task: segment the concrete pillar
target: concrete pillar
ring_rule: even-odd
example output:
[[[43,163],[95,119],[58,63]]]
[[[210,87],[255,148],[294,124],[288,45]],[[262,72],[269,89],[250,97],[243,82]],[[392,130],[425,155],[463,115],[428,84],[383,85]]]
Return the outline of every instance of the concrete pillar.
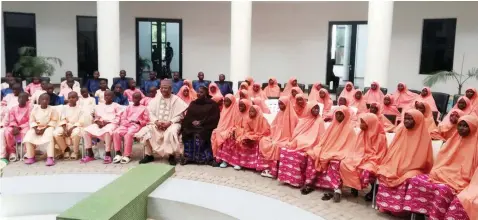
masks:
[[[251,29],[252,7],[252,1],[231,1],[231,44],[230,67],[230,79],[233,83],[233,87],[237,87],[237,82],[245,79],[246,77],[251,75],[250,70],[251,39]]]
[[[377,81],[382,87],[387,88],[387,84],[389,69],[389,61],[391,40],[393,16],[393,1],[369,1],[368,16],[368,43],[365,73],[364,86],[368,87],[373,81]]]
[[[108,79],[108,87],[113,83],[113,77],[119,77],[120,65],[120,46],[119,5],[119,1],[97,1],[97,26],[98,48],[98,69],[100,73],[100,77]],[[127,77],[131,77],[135,72],[135,70],[131,70]]]

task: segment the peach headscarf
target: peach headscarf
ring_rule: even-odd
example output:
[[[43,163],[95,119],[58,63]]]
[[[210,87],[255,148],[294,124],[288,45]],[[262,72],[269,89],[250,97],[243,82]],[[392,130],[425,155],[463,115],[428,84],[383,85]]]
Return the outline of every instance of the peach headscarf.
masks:
[[[289,93],[288,94],[284,93],[282,93],[283,95],[281,96],[289,96],[291,101],[294,103],[295,103],[295,98],[296,100],[297,95],[302,94],[304,94],[302,90],[298,87],[292,87]],[[297,93],[296,97],[295,97],[292,95],[292,91],[296,91]]]
[[[458,114],[458,118],[464,115],[463,111],[462,111],[458,109],[452,109],[445,119],[441,122],[435,130],[431,132],[431,135],[432,139],[446,141],[451,137],[457,132],[456,126],[458,125],[451,123],[450,119],[450,115],[454,114],[452,113]]]
[[[422,95],[418,95],[416,99],[416,101],[422,102],[426,102],[430,107],[432,111],[438,111],[435,101],[431,93],[431,89],[429,87],[425,87],[421,90],[426,89],[427,91],[427,96],[423,97]]]
[[[286,84],[284,89],[282,93],[282,96],[286,96],[290,94],[291,92],[291,90],[294,86],[292,84],[293,81],[298,79],[295,78],[297,77],[291,77],[288,81],[288,83]]]
[[[317,98],[318,103],[320,103],[324,105],[323,110],[323,114],[322,114],[323,116],[328,115],[333,105],[333,101],[331,100],[329,92],[325,88],[321,88],[323,89],[320,89],[318,95],[318,100]],[[320,91],[323,91],[325,93],[325,97],[324,98],[320,98]]]
[[[253,104],[259,106],[261,108],[262,112],[266,114],[270,114],[271,113],[270,110],[263,99],[259,97],[257,98],[253,98],[252,100]]]
[[[264,100],[267,100],[268,99],[266,95],[262,90],[261,85],[257,83],[254,83],[252,87],[256,86],[260,87],[258,92],[255,92],[253,88],[252,89],[250,94],[251,98],[260,98]]]
[[[334,160],[343,160],[350,150],[354,149],[355,139],[357,138],[351,118],[350,112],[348,107],[344,106],[340,106],[334,111],[334,116],[336,112],[342,112],[345,116],[342,122],[337,121],[335,116],[331,124],[320,139],[319,144],[311,150],[306,153],[313,158],[315,162],[315,169],[320,172],[328,168],[329,161]]]
[[[249,110],[252,105],[252,101],[251,101],[248,99],[240,99],[237,105],[238,109],[238,116],[236,120],[235,119],[237,128],[238,127],[243,127],[241,126],[245,123],[242,122],[248,121],[247,120],[249,116]],[[239,104],[242,102],[246,107],[246,108],[244,112],[240,112],[239,109]]]
[[[413,108],[414,101],[418,95],[412,92],[410,92],[405,84],[400,82],[398,85],[402,84],[404,88],[402,92],[401,92],[397,89],[393,95],[392,94],[394,104],[398,107],[396,108],[402,108],[404,112],[410,108]]]
[[[194,89],[192,85],[192,82],[189,80],[185,79],[183,82],[183,86],[184,85],[188,86],[189,90],[189,94],[190,96],[193,100],[197,99],[197,93]]]
[[[475,172],[471,181],[467,188],[466,188],[461,192],[457,195],[457,197],[465,210],[470,220],[471,219],[478,219],[478,168]]]
[[[366,113],[368,111],[366,103],[366,101],[362,95],[361,99],[357,99],[355,98],[355,94],[361,92],[360,90],[355,90],[353,98],[350,101],[349,107],[350,106],[354,107],[358,109],[357,111],[357,115],[362,113]]]
[[[254,79],[253,78],[249,76],[250,77],[246,77],[245,81],[248,81],[245,83],[249,82],[251,86],[250,86],[249,85],[248,83],[248,87],[251,87],[252,87],[252,86],[254,83]]]
[[[263,137],[271,135],[270,134],[270,126],[266,119],[264,117],[262,111],[260,107],[256,105],[252,105],[251,109],[252,108],[253,108],[257,111],[256,117],[252,118],[248,117],[247,120],[244,120],[245,125],[243,125],[244,129],[244,134],[238,137],[238,141],[239,143],[243,140],[250,139],[248,140],[260,141]]]
[[[434,165],[430,173],[430,180],[433,182],[446,184],[458,192],[462,191],[469,183],[478,167],[478,118],[473,115],[467,115],[460,118],[458,122],[464,121],[468,124],[470,131],[469,135],[465,137],[460,136],[457,132],[441,147]]]
[[[268,79],[273,81],[273,84],[268,84],[266,88],[264,88],[264,92],[267,97],[279,97],[280,95],[280,87],[279,87],[276,79],[274,78],[272,78]]]
[[[397,106],[395,105],[395,101],[393,97],[392,96],[387,94],[388,95],[385,95],[384,99],[388,97],[390,100],[390,105],[388,105],[388,106],[384,104],[382,107],[383,107],[383,114],[390,115],[394,115],[400,118],[401,114],[398,110]],[[380,102],[383,103],[385,102]],[[398,121],[398,118],[397,119]]]
[[[340,99],[340,97],[344,97],[348,99],[349,100],[353,100],[354,96],[356,90],[353,84],[354,83],[348,82],[347,82],[339,97]],[[346,90],[348,89],[346,89],[347,85],[349,85],[353,88],[349,91]]]
[[[425,125],[430,133],[434,131],[437,127],[435,121],[433,117],[433,114],[431,109],[427,102],[421,102],[425,107],[425,113],[423,114],[425,118]]]
[[[240,86],[238,91],[236,92],[235,96],[236,98],[240,98],[240,92],[243,90],[245,90],[247,95],[249,95],[249,87],[247,83],[248,82],[242,82]]]
[[[361,172],[363,170],[367,170],[373,173],[376,173],[381,160],[387,152],[387,142],[385,132],[377,116],[371,113],[365,113],[359,117],[366,123],[368,127],[366,131],[361,130],[357,137],[354,147],[341,162],[340,167],[340,174],[344,185],[356,189],[362,189],[360,178]]]
[[[296,113],[299,118],[303,118],[306,114],[307,101],[304,94],[300,93],[296,95],[295,99],[291,98],[291,101],[293,101],[292,106],[293,104],[293,109],[294,109]],[[306,103],[304,107],[301,107],[301,106],[297,104],[297,99],[300,98],[304,99],[305,104]],[[290,97],[292,97],[291,95]]]
[[[366,103],[373,103],[371,102],[383,103],[384,96],[385,96],[382,91],[381,92],[380,85],[376,82],[372,82],[372,85],[376,85],[378,89],[374,90],[371,88],[367,91],[363,98],[365,99]]]
[[[310,100],[314,100],[318,102],[319,102],[320,97],[319,95],[319,91],[322,89],[321,84],[322,83],[318,82],[314,84],[313,85],[311,89],[311,93],[310,91],[309,98]],[[316,88],[320,86],[320,89]]]
[[[472,98],[470,99],[471,105],[472,106],[475,108],[477,108],[478,106],[478,94],[477,89],[476,89],[472,87],[468,87],[470,88],[466,88],[468,89],[464,91],[466,91],[470,90],[474,91],[474,94]]]
[[[290,143],[288,144],[288,148],[291,150],[306,152],[310,150],[314,147],[318,145],[321,137],[325,132],[325,124],[323,120],[320,115],[314,116],[311,112],[313,107],[318,105],[314,103],[308,103],[305,117],[300,120],[299,121],[293,132]]]
[[[179,97],[187,104],[189,105],[191,102],[195,100],[195,97],[194,100],[191,96],[191,90],[187,85],[183,85],[178,92],[177,95]],[[187,97],[183,95],[184,90],[188,90],[189,91],[189,95]]]
[[[381,104],[377,102],[373,102],[369,104],[372,106],[374,106],[378,109],[378,113],[377,111],[376,115],[385,131],[390,132],[388,131],[392,131],[395,129],[395,125],[386,117],[385,117],[383,113],[383,109]]]
[[[225,98],[229,99],[231,101],[231,105],[228,107],[224,106],[220,114],[220,119],[216,129],[213,130],[211,137],[211,143],[212,147],[213,155],[216,155],[217,151],[221,145],[225,142],[225,140],[231,136],[231,133],[234,128],[235,124],[235,120],[237,119],[239,114],[238,105],[234,96],[228,93]]]
[[[289,141],[293,134],[295,128],[298,122],[298,118],[290,102],[289,97],[285,96],[279,97],[279,101],[285,105],[286,107],[284,111],[279,111],[273,121],[271,125],[271,137],[261,139],[259,146],[260,151],[266,160],[279,160],[280,148],[285,146]]]
[[[415,121],[415,126],[410,129],[405,128],[403,124],[399,125],[399,128],[395,136],[390,145],[386,154],[383,158],[381,164],[378,169],[377,174],[379,181],[388,187],[395,187],[400,185],[408,179],[420,174],[428,174],[433,165],[432,145],[430,136],[424,121],[424,117],[422,113],[414,108],[406,111]]]
[[[216,83],[212,82],[209,85],[208,91],[209,89],[209,95],[214,99],[215,96],[216,98],[216,100],[220,98],[223,98],[223,95],[222,95],[220,90]],[[212,92],[211,88],[214,87],[215,87],[216,92]]]

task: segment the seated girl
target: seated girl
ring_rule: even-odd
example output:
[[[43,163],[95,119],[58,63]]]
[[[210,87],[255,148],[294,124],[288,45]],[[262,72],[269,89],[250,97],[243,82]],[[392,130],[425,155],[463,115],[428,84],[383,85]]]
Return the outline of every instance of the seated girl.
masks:
[[[408,90],[406,85],[403,83],[398,83],[397,88],[395,92],[392,97],[393,98],[393,102],[396,106],[398,109],[402,109],[402,112],[404,112],[411,108],[413,108],[414,102],[418,95]]]
[[[419,110],[424,116],[425,118],[424,123],[425,121],[425,125],[430,133],[434,131],[437,127],[434,119],[433,114],[429,105],[428,104],[428,103],[416,101],[415,104],[415,109]]]
[[[340,99],[340,97],[344,97],[348,100],[352,100],[355,94],[356,88],[355,90],[354,86],[352,82],[347,82],[344,88],[339,96]]]
[[[310,101],[319,102],[320,98],[320,91],[322,88],[322,84],[319,82],[313,84],[311,89],[310,87],[310,92],[308,97]]]
[[[424,121],[424,117],[422,113],[415,109],[408,109],[404,115],[404,122],[399,125],[396,133],[390,145],[386,154],[383,158],[377,172],[377,177],[379,181],[379,186],[376,198],[378,208],[382,212],[392,212],[392,214],[400,214],[403,210],[403,204],[408,184],[409,179],[421,174],[429,173],[433,165],[432,147],[431,138]]]
[[[242,82],[240,85],[239,89],[234,96],[235,96],[235,97],[240,99],[240,93],[244,90],[245,90],[247,95],[248,95],[249,91],[249,87],[247,82]]]
[[[386,132],[393,132],[395,128],[395,126],[383,113],[382,105],[380,103],[376,102],[372,102],[370,105],[370,107],[369,112],[376,115],[377,116],[380,123]]]
[[[225,141],[231,137],[234,128],[235,122],[239,115],[239,111],[237,102],[235,97],[231,94],[227,94],[224,99],[224,105],[222,110],[220,114],[220,118],[217,127],[212,131],[211,140],[212,151],[214,158],[217,158],[218,151]]]
[[[477,150],[478,142],[478,118],[473,115],[467,115],[460,118],[458,124],[455,128],[457,131],[453,135],[441,148],[438,154],[430,174],[423,174],[415,176],[408,181],[409,185],[406,194],[406,198],[403,204],[404,210],[427,215],[431,219],[445,219],[446,211],[457,193],[459,193],[469,185],[475,170],[478,170],[478,154]]]
[[[221,99],[223,96],[217,84],[213,82],[212,81],[209,85],[208,90],[209,96],[214,97],[216,97],[216,99],[220,97]]]
[[[278,112],[271,125],[271,136],[262,138],[259,144],[259,157],[257,170],[262,171],[261,176],[268,177],[272,178],[277,176],[279,156],[281,148],[286,146],[289,142],[293,134],[295,128],[298,122],[298,118],[287,96],[281,96],[278,103],[280,111]]]
[[[264,92],[267,97],[279,97],[280,95],[280,87],[279,87],[276,79],[274,78],[269,78],[268,85],[264,88]]]
[[[365,93],[364,98],[367,104],[371,104],[373,102],[383,104],[384,95],[385,94],[381,91],[380,86],[377,82],[372,82],[371,85],[370,89]]]
[[[478,197],[478,170],[477,168],[471,180],[469,185],[462,191],[457,195],[451,203],[445,215],[445,219],[458,219],[469,220],[478,219],[478,201],[477,203]]]
[[[189,90],[187,91],[189,91],[189,95],[193,101],[194,100],[197,99],[197,93],[194,89],[192,85],[192,82],[189,80],[184,80],[183,82],[183,86],[187,86]],[[179,95],[179,92],[178,93]]]
[[[268,98],[264,92],[263,92],[260,84],[258,83],[254,83],[252,87],[252,90],[250,96],[251,94],[251,98],[259,98],[263,100],[267,100]]]
[[[437,107],[434,99],[432,95],[431,89],[428,87],[424,87],[421,92],[420,95],[419,94],[415,100],[416,101],[420,102],[424,102],[426,103],[430,106],[431,110],[431,111],[438,112],[438,108]]]
[[[384,115],[388,115],[395,116],[395,125],[399,124],[399,123],[401,120],[401,114],[397,107],[394,103],[394,99],[389,95],[385,95],[384,99],[383,100],[383,106],[382,112]]]
[[[437,127],[436,129],[431,132],[431,136],[432,140],[441,140],[445,142],[457,132],[456,125],[457,127],[458,119],[464,115],[464,114],[461,110],[457,109],[452,109],[449,113]]]
[[[358,119],[358,115],[368,112],[367,105],[366,101],[365,100],[362,95],[362,93],[360,90],[356,90],[354,94],[353,98],[350,103],[350,107],[355,107],[357,110],[356,115],[355,113],[352,117],[353,124],[358,127],[359,124]]]
[[[191,90],[188,86],[184,85],[180,88],[180,89],[177,95],[182,100],[188,105],[189,105],[192,101],[197,100],[191,96]]]
[[[293,108],[299,118],[301,118],[305,117],[307,113],[306,114],[307,101],[304,94],[297,94],[295,97],[293,104]]]
[[[333,105],[333,101],[331,100],[329,92],[325,89],[324,88],[320,89],[318,93],[319,93],[319,97],[317,99],[318,103],[320,103],[324,105],[323,110],[322,116],[329,115],[332,107]]]

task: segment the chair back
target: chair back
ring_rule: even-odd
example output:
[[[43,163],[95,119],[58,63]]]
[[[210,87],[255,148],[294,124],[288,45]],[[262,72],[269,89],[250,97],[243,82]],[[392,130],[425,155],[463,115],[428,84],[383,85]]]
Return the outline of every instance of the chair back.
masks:
[[[383,88],[381,87],[380,89],[383,93],[385,96],[387,94],[388,90],[387,88]],[[363,93],[365,94],[370,88],[371,87],[364,87],[364,89]]]
[[[265,89],[268,85],[268,83],[262,83],[262,89]]]
[[[464,95],[460,95],[456,94],[453,96],[453,101],[452,106],[454,106],[457,102],[460,97]]]
[[[240,90],[240,85],[244,82],[246,81],[238,81],[238,85],[237,89]]]
[[[26,85],[27,85],[31,83],[33,79],[33,77],[28,77],[24,80],[26,81]],[[46,82],[50,83],[50,77],[40,77],[41,82],[42,81],[46,81]]]
[[[434,120],[436,125],[438,125],[438,119],[437,121],[438,117],[438,112],[437,111],[433,111],[432,113],[433,117]]]
[[[204,80],[208,85],[212,82],[209,80]],[[194,83],[200,81],[198,80],[193,80],[192,82]]]
[[[392,115],[384,114],[385,117],[391,122],[393,123],[391,124],[395,124],[397,116],[396,115]]]
[[[421,94],[421,91],[410,89],[408,90],[419,95]]]
[[[80,87],[82,87],[84,83],[83,80],[83,78],[77,77],[73,77],[74,80],[79,82],[80,83]],[[66,79],[66,77],[61,77],[61,82],[65,81]]]
[[[432,95],[434,99],[438,110],[441,114],[441,115],[445,115],[446,113],[450,97],[450,95],[445,93],[439,92],[432,92]]]
[[[342,92],[343,91],[345,87],[343,85],[339,85],[336,89],[336,101],[338,102],[339,97]]]
[[[234,82],[228,81],[223,81],[231,87],[232,90],[233,83]],[[217,84],[220,82],[218,81],[213,81]]]

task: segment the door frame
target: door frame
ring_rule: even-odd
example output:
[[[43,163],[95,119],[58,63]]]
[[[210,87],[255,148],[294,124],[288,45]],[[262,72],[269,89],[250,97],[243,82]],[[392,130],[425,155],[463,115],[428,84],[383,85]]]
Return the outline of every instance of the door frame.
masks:
[[[328,28],[327,46],[326,57],[326,71],[329,69],[330,62],[328,62],[331,58],[331,53],[330,53],[332,41],[332,29],[333,25],[351,25],[352,27],[351,38],[351,43],[350,56],[349,60],[354,62],[353,64],[350,64],[353,66],[352,70],[349,70],[349,81],[354,82],[355,74],[355,61],[356,45],[357,29],[357,25],[369,24],[368,23],[368,21],[329,21]],[[327,74],[326,72],[326,79],[327,84],[333,79],[328,79]]]
[[[183,34],[182,27],[182,19],[159,18],[157,18],[135,17],[135,46],[136,50],[135,54],[135,64],[136,62],[135,69],[137,85],[142,83],[137,80],[142,78],[141,77],[141,73],[139,73],[139,66],[138,68],[139,62],[138,63],[139,57],[139,22],[145,22],[143,21],[149,22],[147,21],[152,22],[154,21],[159,23],[163,22],[167,22],[178,23],[179,25],[179,51],[180,52],[174,53],[179,55],[179,74],[181,79],[182,77],[182,65],[183,61],[182,52]]]

